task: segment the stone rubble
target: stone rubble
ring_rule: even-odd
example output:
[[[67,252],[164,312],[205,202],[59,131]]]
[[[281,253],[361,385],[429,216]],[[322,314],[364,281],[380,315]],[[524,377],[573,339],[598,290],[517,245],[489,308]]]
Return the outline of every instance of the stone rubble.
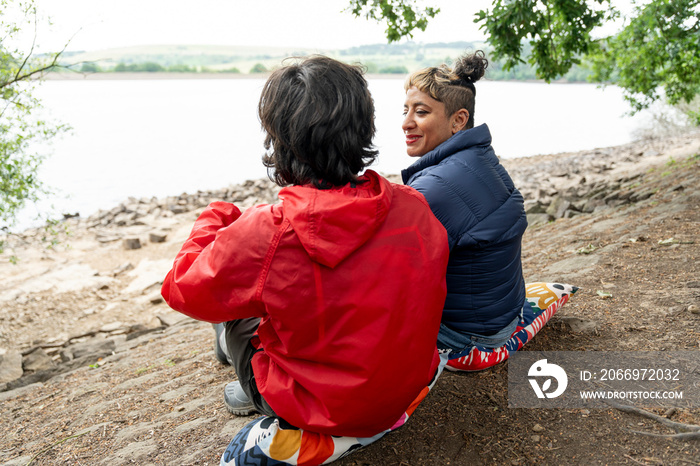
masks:
[[[96,229],[115,226],[119,227],[144,225],[148,225],[152,220],[182,214],[204,208],[212,202],[219,201],[231,202],[237,205],[242,210],[260,203],[271,203],[276,201],[280,188],[270,180],[264,179],[249,180],[241,184],[218,190],[206,191],[199,191],[193,194],[184,193],[178,196],[173,196],[161,199],[153,198],[131,198],[112,209],[98,212],[85,220],[84,224],[87,228]],[[165,240],[163,232],[149,232],[149,238],[150,242],[161,242]],[[113,234],[102,233],[104,242],[117,240]],[[139,248],[130,243],[124,246],[130,249]]]
[[[538,164],[526,164],[527,158],[502,160],[523,196],[529,224],[536,224],[617,207],[646,200],[653,196],[656,192],[638,181],[644,173],[644,167],[652,166],[669,155],[669,148],[692,145],[696,132],[670,138],[641,140],[618,147],[537,157]],[[676,186],[672,189],[681,190],[684,186]]]

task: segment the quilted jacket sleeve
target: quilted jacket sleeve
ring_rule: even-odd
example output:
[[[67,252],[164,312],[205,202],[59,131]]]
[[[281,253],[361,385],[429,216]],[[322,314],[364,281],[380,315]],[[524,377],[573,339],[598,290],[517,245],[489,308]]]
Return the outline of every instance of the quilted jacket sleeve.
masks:
[[[176,257],[173,267],[164,280],[161,292],[165,300],[172,308],[198,320],[216,323],[247,317],[261,316],[261,309],[253,304],[261,265],[255,239],[251,242],[249,228],[237,221],[241,215],[240,210],[232,204],[223,202],[215,202],[206,208],[196,221],[189,237]]]

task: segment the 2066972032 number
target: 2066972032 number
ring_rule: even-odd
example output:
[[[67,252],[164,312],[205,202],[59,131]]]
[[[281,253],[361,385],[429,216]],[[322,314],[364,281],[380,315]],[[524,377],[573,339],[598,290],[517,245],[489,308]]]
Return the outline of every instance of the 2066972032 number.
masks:
[[[678,381],[680,372],[679,369],[602,369],[600,380],[607,381],[628,381],[632,380],[636,381],[640,380],[659,381]]]

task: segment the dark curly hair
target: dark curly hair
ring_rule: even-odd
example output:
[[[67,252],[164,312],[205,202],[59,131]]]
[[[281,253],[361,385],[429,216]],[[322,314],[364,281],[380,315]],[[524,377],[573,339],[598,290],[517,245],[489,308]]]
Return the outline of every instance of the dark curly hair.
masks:
[[[429,94],[432,98],[445,104],[445,109],[448,117],[464,107],[469,113],[469,119],[465,127],[467,129],[474,127],[474,113],[476,89],[474,83],[483,77],[488,66],[488,62],[483,51],[478,50],[472,54],[464,55],[457,59],[452,69],[444,64],[438,67],[430,67],[419,70],[408,76],[404,86],[406,90],[415,87],[422,92]]]
[[[264,145],[267,152],[263,157],[270,179],[281,186],[313,183],[317,187],[342,186],[357,179],[357,174],[376,159],[378,153],[373,148],[372,141],[375,133],[374,104],[361,67],[342,63],[328,57],[316,55],[306,58],[296,58],[296,63],[284,66],[273,72],[264,86],[259,104],[258,111],[262,127],[266,133]]]

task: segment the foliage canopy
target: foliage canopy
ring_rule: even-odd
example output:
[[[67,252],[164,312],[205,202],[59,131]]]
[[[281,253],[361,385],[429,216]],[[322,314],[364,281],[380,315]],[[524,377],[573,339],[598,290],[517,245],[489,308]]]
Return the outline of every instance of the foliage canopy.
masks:
[[[13,225],[17,212],[29,201],[36,201],[45,190],[36,173],[45,156],[35,148],[38,142],[49,141],[59,133],[66,130],[65,126],[52,124],[36,116],[36,112],[40,107],[40,103],[33,95],[34,86],[39,78],[46,72],[57,67],[60,53],[51,54],[39,59],[34,56],[35,42],[25,51],[13,45],[22,27],[36,26],[36,9],[32,1],[24,1],[0,0],[0,226],[7,227]],[[6,19],[18,14],[19,20],[15,21]]]
[[[626,96],[635,110],[642,110],[661,97],[659,90],[663,88],[663,93],[670,104],[674,105],[682,101],[691,102],[696,95],[700,94],[700,2],[696,0],[653,0],[645,6],[635,8],[636,15],[619,34],[602,40],[598,43],[599,49],[592,57],[594,68],[594,79],[614,82],[626,90]],[[695,115],[696,124],[700,124],[700,115]]]
[[[528,48],[527,60],[536,69],[538,77],[548,82],[564,75],[583,59],[591,60],[595,71],[591,79],[615,83],[624,89],[626,97],[635,112],[647,107],[663,95],[673,104],[683,101],[690,102],[700,91],[700,0],[647,0],[638,2],[630,16],[624,19],[622,31],[610,37],[594,38],[592,31],[606,22],[621,18],[621,13],[611,0],[494,0],[492,8],[477,12],[474,20],[488,35],[488,42],[493,48],[494,58],[506,60],[503,67],[506,71],[524,62],[523,51]],[[349,0],[349,9],[354,15],[387,22],[386,36],[390,42],[411,36],[415,29],[425,30],[429,20],[440,11],[431,7],[420,8],[415,0]]]
[[[440,9],[429,7],[422,9],[418,7],[415,0],[350,0],[349,10],[356,16],[362,16],[379,21],[385,20],[387,24],[386,35],[389,41],[393,42],[405,37],[412,37],[412,31],[416,29],[424,31],[427,27],[429,18],[432,18],[439,13]]]

